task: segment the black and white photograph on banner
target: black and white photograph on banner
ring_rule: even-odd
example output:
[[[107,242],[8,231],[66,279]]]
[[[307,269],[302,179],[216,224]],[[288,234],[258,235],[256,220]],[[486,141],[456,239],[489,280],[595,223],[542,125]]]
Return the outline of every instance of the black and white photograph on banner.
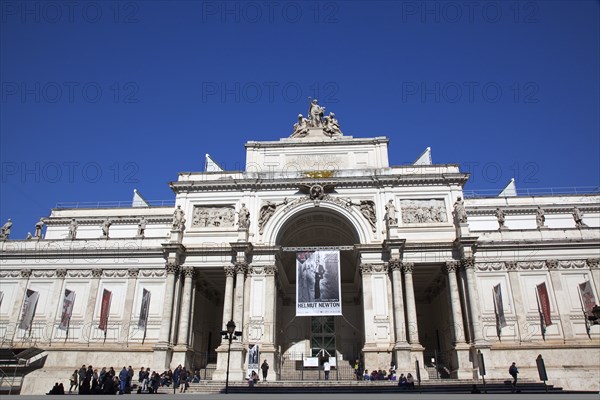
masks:
[[[340,280],[340,262],[339,251],[327,250],[296,252],[296,316],[341,315]]]
[[[255,371],[258,375],[259,367],[259,362],[260,358],[259,349],[259,344],[248,344],[248,351],[247,374],[248,378],[252,375],[252,371]]]
[[[61,316],[60,325],[59,323],[58,329],[64,330],[68,330],[69,325],[72,314],[76,295],[74,291],[65,288],[63,303],[63,308]]]

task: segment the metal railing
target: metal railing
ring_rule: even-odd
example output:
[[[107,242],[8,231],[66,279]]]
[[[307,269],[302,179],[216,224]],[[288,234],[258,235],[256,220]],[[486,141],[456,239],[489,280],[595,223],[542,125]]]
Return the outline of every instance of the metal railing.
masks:
[[[169,200],[144,200],[149,206],[141,207],[132,207],[132,200],[124,201],[109,201],[87,202],[61,202],[57,203],[55,208],[59,209],[86,208],[92,209],[101,208],[139,208],[156,207],[160,207],[175,206],[175,199],[171,199]]]
[[[541,188],[517,188],[516,192],[518,196],[541,196],[564,195],[581,195],[600,194],[600,186],[583,186],[581,187],[563,187]],[[464,190],[463,193],[465,198],[484,197],[498,197],[502,190],[494,189],[478,189],[474,190]]]
[[[322,363],[317,367],[308,367],[304,365],[304,358],[310,355],[297,352],[288,352],[280,356],[280,360],[279,380],[286,381],[320,381],[325,379],[325,375],[323,369]],[[355,380],[354,370],[348,361],[340,360],[336,360],[336,366],[331,366],[329,380],[339,381],[342,380]]]

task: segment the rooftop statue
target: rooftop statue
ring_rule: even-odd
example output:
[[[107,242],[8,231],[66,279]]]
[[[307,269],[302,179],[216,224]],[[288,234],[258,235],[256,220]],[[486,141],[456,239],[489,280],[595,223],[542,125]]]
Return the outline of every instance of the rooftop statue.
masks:
[[[320,106],[317,99],[313,99],[309,104],[309,109],[310,125],[313,127],[323,127],[323,120],[325,107]],[[310,96],[309,99],[310,101]]]

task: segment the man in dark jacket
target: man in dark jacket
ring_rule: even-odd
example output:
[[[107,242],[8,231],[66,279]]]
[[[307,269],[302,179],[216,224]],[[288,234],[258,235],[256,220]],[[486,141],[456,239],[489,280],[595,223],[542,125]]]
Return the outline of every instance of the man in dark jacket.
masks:
[[[516,391],[517,377],[517,376],[519,372],[516,366],[516,364],[514,361],[511,366],[509,368],[509,373],[513,378],[512,386],[512,390],[513,392]]]

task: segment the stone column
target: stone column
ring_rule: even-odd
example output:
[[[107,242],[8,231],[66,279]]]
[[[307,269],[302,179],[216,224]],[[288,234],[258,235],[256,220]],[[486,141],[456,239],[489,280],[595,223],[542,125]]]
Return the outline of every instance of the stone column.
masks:
[[[273,346],[273,352],[275,349],[275,340],[276,308],[276,294],[277,294],[275,281],[277,272],[278,270],[276,265],[269,265],[264,267],[265,279],[265,325],[264,329],[268,331],[265,335],[268,341],[268,344]]]
[[[177,345],[188,346],[189,328],[190,307],[191,303],[194,268],[189,266],[183,268],[183,273],[185,277],[183,292],[181,303],[181,310],[177,341]]]
[[[130,268],[132,269],[128,269],[128,278],[126,295],[124,305],[123,319],[123,323],[122,328],[120,334],[120,342],[128,342],[130,332],[131,320],[132,313],[133,309],[134,300],[136,283],[139,272],[139,269],[135,268]]]
[[[96,303],[98,294],[100,278],[102,277],[102,269],[92,269],[92,279],[90,285],[90,289],[88,298],[88,302],[86,308],[86,313],[84,318],[81,339],[84,343],[89,343],[92,335],[92,327],[95,308]]]
[[[465,270],[467,283],[467,288],[469,300],[469,307],[472,324],[472,333],[471,337],[474,345],[482,341],[483,336],[481,331],[482,327],[480,317],[478,299],[478,295],[476,289],[476,280],[474,268],[475,266],[475,260],[472,256],[468,258],[463,258],[461,261],[462,266]]]
[[[514,307],[517,321],[516,338],[517,341],[521,342],[523,338],[521,332],[523,329],[527,330],[528,324],[526,319],[527,311],[525,308],[522,295],[521,286],[519,281],[518,266],[517,262],[513,261],[504,262],[505,264],[511,288],[512,300]]]
[[[167,263],[166,268],[167,276],[165,286],[165,295],[163,304],[162,319],[158,343],[163,346],[168,346],[171,324],[175,285],[175,274],[179,271],[179,266],[174,263]]]
[[[238,330],[242,327],[244,322],[243,320],[244,294],[244,290],[245,276],[247,269],[247,265],[243,263],[237,263],[235,267],[236,273],[236,281],[234,294],[233,309],[233,320],[235,323]]]
[[[410,344],[420,346],[418,328],[417,318],[415,297],[414,293],[413,278],[412,276],[414,268],[414,263],[402,263],[402,268],[404,273],[406,288],[406,297],[407,305],[406,303],[408,326],[408,339]]]
[[[448,288],[452,315],[454,342],[454,349],[456,356],[455,360],[457,364],[455,368],[456,370],[451,376],[459,379],[470,379],[473,377],[472,368],[472,364],[469,359],[469,353],[470,347],[465,341],[464,323],[459,290],[457,273],[460,263],[455,261],[446,262],[445,269],[448,275],[448,280],[449,284]]]
[[[555,294],[556,301],[563,334],[565,340],[573,340],[574,336],[572,327],[569,316],[570,310],[570,305],[567,300],[568,294],[565,294],[562,287],[561,276],[559,268],[559,264],[557,260],[552,259],[550,260],[546,260],[546,265],[549,271],[550,277]]]
[[[406,337],[406,322],[404,312],[404,306],[402,284],[402,273],[401,275],[402,266],[401,262],[397,260],[389,261],[389,267],[392,272],[392,281],[393,293],[394,311],[395,333],[396,345],[404,344],[407,342]]]
[[[233,287],[234,283],[235,267],[231,265],[226,265],[224,269],[226,276],[226,281],[224,299],[223,313],[222,330],[226,330],[226,326],[227,322],[232,319],[233,295]],[[224,339],[221,343],[225,343]]]
[[[454,343],[456,344],[460,343],[465,345],[464,325],[458,286],[457,277],[457,272],[460,264],[456,261],[450,261],[446,263],[445,269],[448,275],[450,302],[452,314],[454,337]]]

